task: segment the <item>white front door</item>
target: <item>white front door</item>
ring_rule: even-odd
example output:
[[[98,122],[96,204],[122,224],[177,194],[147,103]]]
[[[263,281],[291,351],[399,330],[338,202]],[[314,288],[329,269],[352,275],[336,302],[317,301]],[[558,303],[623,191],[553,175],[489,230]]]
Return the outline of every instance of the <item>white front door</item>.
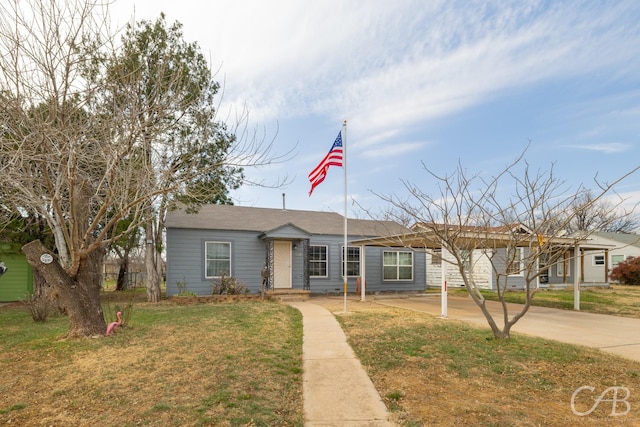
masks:
[[[274,241],[274,288],[292,288],[292,270],[291,266],[292,254],[292,249],[291,242],[285,241]]]

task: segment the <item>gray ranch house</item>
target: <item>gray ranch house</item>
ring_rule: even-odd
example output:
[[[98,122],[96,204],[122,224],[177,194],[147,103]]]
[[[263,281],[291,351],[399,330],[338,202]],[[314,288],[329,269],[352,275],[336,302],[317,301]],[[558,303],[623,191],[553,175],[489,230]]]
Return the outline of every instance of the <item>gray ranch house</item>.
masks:
[[[184,289],[202,295],[210,295],[212,283],[224,275],[234,277],[254,293],[261,290],[263,267],[267,267],[268,282],[271,288],[308,290],[312,293],[339,293],[343,292],[344,217],[338,213],[249,207],[226,205],[205,205],[195,214],[178,210],[169,213],[166,220],[166,269],[167,297],[174,296]],[[404,226],[392,221],[348,219],[347,260],[348,292],[355,292],[357,278],[366,275],[366,292],[393,291],[424,291],[426,283],[426,266],[425,253],[408,248],[384,247],[367,248],[349,243],[354,241],[410,232]]]

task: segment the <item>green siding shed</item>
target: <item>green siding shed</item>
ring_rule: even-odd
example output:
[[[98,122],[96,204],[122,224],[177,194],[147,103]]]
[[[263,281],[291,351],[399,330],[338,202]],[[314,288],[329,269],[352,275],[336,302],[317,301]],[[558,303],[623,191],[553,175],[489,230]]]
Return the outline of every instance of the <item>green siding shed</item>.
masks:
[[[4,262],[7,270],[4,274],[0,276],[0,302],[4,302],[23,301],[34,289],[33,276],[33,272],[31,267],[23,254],[3,254],[1,250],[3,245],[0,242],[0,262]]]

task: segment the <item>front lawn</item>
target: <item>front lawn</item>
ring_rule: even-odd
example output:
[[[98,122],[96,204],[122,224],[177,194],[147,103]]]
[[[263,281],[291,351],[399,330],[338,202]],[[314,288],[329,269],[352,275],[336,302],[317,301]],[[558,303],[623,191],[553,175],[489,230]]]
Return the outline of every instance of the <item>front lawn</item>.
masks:
[[[351,344],[398,424],[404,426],[576,426],[640,425],[640,363],[617,357],[597,350],[516,334],[508,341],[494,340],[489,329],[473,326],[456,320],[436,318],[424,313],[382,306],[371,303],[351,302],[348,315],[337,315]],[[571,399],[573,392],[584,385],[594,387],[594,392],[581,391],[573,403],[577,412],[585,413],[592,407],[599,395],[611,386],[623,386],[629,389],[629,413],[611,417],[612,403],[603,401],[589,416],[578,416],[572,412]],[[619,401],[616,408],[618,415],[626,411],[625,402]],[[340,314],[340,308],[336,305],[331,310]],[[619,389],[619,400],[624,397],[623,390]],[[613,391],[603,399],[613,399]]]
[[[166,302],[159,304],[134,304],[128,327],[118,329],[112,337],[79,340],[60,340],[68,328],[68,319],[54,316],[45,323],[34,323],[24,307],[0,307],[0,372],[0,425],[39,426],[195,426],[199,425],[234,426],[302,425],[302,325],[300,313],[292,308],[274,303],[211,304],[180,306]]]

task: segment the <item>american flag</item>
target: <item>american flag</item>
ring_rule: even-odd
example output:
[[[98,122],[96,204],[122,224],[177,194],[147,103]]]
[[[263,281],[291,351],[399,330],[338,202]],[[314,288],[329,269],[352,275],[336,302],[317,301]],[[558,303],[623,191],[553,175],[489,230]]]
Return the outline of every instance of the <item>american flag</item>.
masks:
[[[308,196],[310,196],[316,186],[323,182],[326,176],[329,166],[334,166],[343,167],[343,153],[342,132],[340,132],[328,153],[318,165],[309,173],[308,177],[311,184],[311,189]]]

